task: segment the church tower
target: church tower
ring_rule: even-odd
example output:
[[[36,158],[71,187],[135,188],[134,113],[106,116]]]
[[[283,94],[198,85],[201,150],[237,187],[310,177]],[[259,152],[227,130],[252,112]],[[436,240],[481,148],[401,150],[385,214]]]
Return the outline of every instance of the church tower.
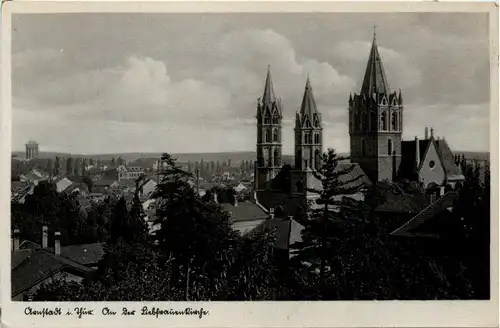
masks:
[[[321,113],[318,111],[314,97],[309,77],[308,76],[305,88],[300,111],[296,113],[295,126],[295,166],[292,175],[291,184],[292,182],[291,191],[298,193],[303,193],[307,192],[307,188],[316,188],[316,180],[311,172],[320,168],[323,149],[322,145],[323,141],[322,120]]]
[[[387,180],[392,181],[397,178],[397,173],[401,159],[401,144],[403,128],[403,101],[401,93],[391,92],[376,42],[376,35],[374,31],[372,45],[360,94],[349,95],[349,118],[350,152],[351,162],[359,164],[372,182]]]
[[[277,174],[282,166],[282,104],[281,99],[275,97],[271,75],[269,66],[268,69],[263,96],[258,99],[257,110],[257,159],[255,171],[255,185],[256,189],[265,189],[267,182],[273,179]]]
[[[321,115],[317,109],[309,77],[308,76],[306,84],[300,111],[296,113],[295,128],[295,170],[300,170],[304,171],[310,169],[314,170],[319,168],[321,155],[322,155],[322,124]]]

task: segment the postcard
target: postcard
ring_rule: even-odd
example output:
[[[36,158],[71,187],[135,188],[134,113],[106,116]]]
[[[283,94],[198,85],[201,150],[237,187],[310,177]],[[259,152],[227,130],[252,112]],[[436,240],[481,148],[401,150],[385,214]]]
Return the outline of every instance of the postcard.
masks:
[[[2,323],[7,327],[400,327],[497,327],[498,323],[498,9],[493,3],[189,2],[10,2],[2,4],[1,203],[2,218]]]

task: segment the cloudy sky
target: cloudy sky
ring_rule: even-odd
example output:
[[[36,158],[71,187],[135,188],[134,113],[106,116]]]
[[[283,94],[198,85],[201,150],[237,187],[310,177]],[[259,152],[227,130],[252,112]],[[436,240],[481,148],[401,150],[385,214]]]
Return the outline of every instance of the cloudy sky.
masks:
[[[284,100],[284,153],[293,152],[293,117],[299,107],[306,79],[309,73],[316,100],[325,120],[325,146],[348,152],[347,103],[350,92],[359,92],[372,39],[373,25],[377,24],[377,40],[391,89],[402,89],[405,104],[404,137],[423,136],[424,126],[433,126],[438,136],[445,136],[453,149],[483,151],[489,148],[489,77],[488,22],[486,14],[317,14],[84,14],[18,15],[13,17],[12,51],[13,91],[13,149],[21,150],[29,139],[38,141],[42,150],[79,153],[142,152],[209,152],[254,150],[256,139],[255,116],[257,98],[262,95],[267,65],[271,66],[276,94]]]

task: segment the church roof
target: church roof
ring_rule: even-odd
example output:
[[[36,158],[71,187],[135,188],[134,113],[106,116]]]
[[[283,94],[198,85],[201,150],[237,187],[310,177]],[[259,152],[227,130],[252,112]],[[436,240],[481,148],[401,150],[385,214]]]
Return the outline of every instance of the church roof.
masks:
[[[270,68],[269,66],[268,69],[265,85],[262,101],[265,104],[272,103],[276,101],[276,97],[275,97]]]
[[[378,49],[376,41],[376,36],[374,32],[374,35],[366,70],[361,90],[361,94],[372,95],[375,93],[378,94],[390,94],[389,85],[386,76],[384,68]]]
[[[449,180],[458,179],[463,179],[463,175],[459,167],[454,163],[453,154],[447,143],[444,139],[436,140],[432,137],[429,139],[419,140],[420,164],[423,160],[430,143],[433,142],[436,148],[439,158],[447,179]],[[405,178],[412,179],[417,172],[416,157],[416,140],[411,141],[402,141],[402,157],[399,172],[400,177]]]
[[[305,89],[302,102],[300,111],[301,117],[305,117],[307,115],[308,118],[312,120],[314,114],[318,114],[318,112],[311,85],[309,77],[308,76],[306,83]]]

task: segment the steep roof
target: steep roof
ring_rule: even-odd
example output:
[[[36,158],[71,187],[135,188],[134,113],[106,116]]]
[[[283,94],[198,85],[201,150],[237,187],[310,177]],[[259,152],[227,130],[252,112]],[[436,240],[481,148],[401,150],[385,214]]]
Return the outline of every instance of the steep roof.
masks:
[[[268,70],[266,78],[265,86],[263,95],[262,100],[263,103],[266,104],[272,103],[276,101],[276,97],[275,96],[274,91],[271,74],[270,70],[270,66],[268,66]]]
[[[307,114],[307,116],[311,121],[312,122],[314,115],[314,114],[318,114],[318,112],[316,104],[314,97],[312,88],[309,77],[307,79],[305,88],[302,102],[300,112],[302,120]]]
[[[386,76],[384,68],[378,49],[376,41],[376,36],[374,32],[372,44],[368,61],[363,82],[361,90],[361,94],[369,95],[370,97],[373,93],[380,94],[389,94],[389,85]]]
[[[447,179],[451,180],[456,179],[462,179],[464,178],[463,174],[461,170],[455,163],[453,154],[447,143],[444,139],[440,139],[435,141],[437,151],[444,169]]]

